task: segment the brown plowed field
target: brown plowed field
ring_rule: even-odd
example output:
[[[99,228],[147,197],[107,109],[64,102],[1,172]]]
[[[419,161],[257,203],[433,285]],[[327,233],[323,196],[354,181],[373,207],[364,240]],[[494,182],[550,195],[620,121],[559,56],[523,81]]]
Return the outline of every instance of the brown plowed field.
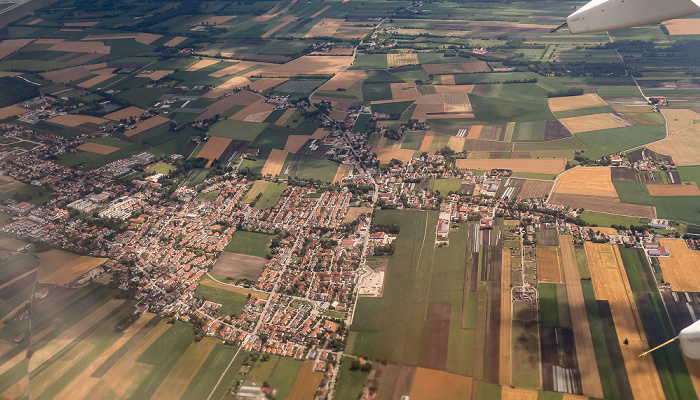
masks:
[[[85,123],[93,123],[98,125],[108,121],[106,119],[95,117],[83,115],[72,115],[68,114],[65,115],[54,117],[48,120],[50,122],[70,127],[75,127],[81,125]]]
[[[112,146],[99,144],[90,142],[87,142],[77,147],[77,149],[90,152],[101,154],[109,154],[120,149],[120,148]]]
[[[634,397],[640,399],[666,399],[653,359],[649,357],[638,358],[638,355],[649,349],[643,327],[636,307],[636,303],[617,247],[610,244],[595,244],[591,242],[585,242],[584,246],[595,292],[596,299],[608,301],[628,376]],[[627,345],[622,344],[625,340],[629,341]]]
[[[310,135],[289,135],[284,150],[289,153],[295,153],[299,151],[303,146],[311,137]]]
[[[557,112],[581,109],[605,106],[608,105],[605,101],[596,94],[586,94],[579,96],[573,96],[552,98],[548,99],[549,107],[552,112]]]
[[[500,326],[499,349],[499,383],[505,387],[511,385],[511,322],[512,302],[510,274],[511,270],[511,257],[510,252],[504,249],[502,253],[501,278],[501,305]]]
[[[215,102],[207,107],[205,112],[197,118],[201,120],[213,117],[217,114],[221,115],[222,114],[233,106],[242,105],[247,106],[263,99],[260,95],[244,90],[240,91]]]
[[[313,372],[314,361],[308,360],[304,362],[302,367],[291,391],[287,399],[290,400],[306,400],[313,399],[316,392],[320,384],[324,374],[321,372]]]
[[[427,131],[424,137],[420,147],[418,151],[423,152],[427,152],[429,149],[435,135],[435,131]]]
[[[578,167],[565,172],[558,178],[554,192],[558,194],[577,194],[593,196],[602,196],[614,198],[619,197],[612,182],[611,171],[610,167]]]
[[[249,116],[258,115],[261,113],[267,113],[267,115],[273,111],[275,107],[275,105],[271,103],[265,103],[264,99],[260,99],[232,116],[231,119],[240,121],[249,120],[248,118]],[[262,122],[257,120],[260,118],[255,118],[256,120],[255,122]],[[267,117],[263,118],[263,120]]]
[[[447,303],[431,303],[429,309],[429,326],[428,339],[425,354],[425,360],[423,364],[428,368],[439,370],[445,370],[447,364],[449,331],[450,326],[451,304]]]
[[[548,204],[563,205],[568,205],[577,208],[583,208],[587,210],[618,215],[623,215],[627,216],[651,218],[656,218],[656,211],[654,207],[649,206],[621,203],[619,199],[605,196],[591,196],[575,194],[569,194],[553,193],[548,200]]]
[[[134,106],[130,106],[121,110],[116,111],[106,115],[103,117],[115,121],[119,121],[123,119],[137,118],[146,113],[146,111]]]
[[[540,392],[532,390],[522,389],[517,389],[506,386],[502,386],[501,400],[537,400]]]
[[[360,214],[362,214],[371,213],[373,209],[370,207],[349,207],[348,212],[345,217],[344,222],[351,222],[357,220]]]
[[[531,180],[529,179],[524,182],[522,187],[520,191],[518,192],[517,197],[522,199],[533,198],[542,198],[549,195],[553,186],[554,182]]]
[[[517,172],[552,174],[557,174],[565,170],[566,159],[459,159],[455,161],[457,169],[490,170],[495,168],[502,169],[508,169]]]
[[[387,164],[393,159],[399,160],[403,162],[407,162],[413,157],[414,151],[406,149],[373,149],[377,156],[381,164]]]
[[[585,132],[623,127],[626,126],[606,112],[605,114],[598,114],[574,117],[560,119],[560,122],[571,132],[575,134]]]
[[[694,19],[676,19],[664,22],[663,24],[667,29],[670,35],[695,35],[700,34],[700,19],[696,18]]]
[[[581,285],[581,281],[571,235],[560,235],[559,242],[562,254],[562,261],[572,324],[573,328],[577,362],[581,376],[582,390],[584,394],[595,397],[602,398],[603,392],[594,351],[591,333]]]
[[[649,192],[651,196],[700,196],[700,191],[695,183],[690,184],[658,184],[646,185]]]
[[[441,75],[441,81],[442,85],[455,85],[455,80],[454,75]]]
[[[158,34],[144,33],[127,33],[121,34],[92,34],[85,37],[80,40],[83,41],[109,40],[120,39],[133,39],[137,42],[148,45],[149,45],[163,36]]]
[[[482,125],[475,125],[470,128],[466,138],[471,139],[478,139],[481,134],[483,127]]]
[[[461,65],[463,69],[466,73],[489,72],[491,72],[491,68],[489,67],[488,63],[484,62],[472,62],[470,63],[462,63]]]
[[[346,70],[337,75],[323,85],[321,86],[319,90],[334,91],[338,89],[346,89],[348,88],[360,80],[365,78],[366,74],[364,70]]]
[[[25,113],[26,112],[30,110],[15,106],[8,106],[6,107],[0,108],[0,119],[4,119],[10,117]]]
[[[62,83],[66,83],[72,81],[85,78],[94,74],[82,66],[78,66],[47,72],[42,73],[38,74],[47,79],[56,82]]]
[[[181,36],[177,36],[163,44],[165,45],[163,46],[172,47],[176,46],[181,43],[187,39],[187,37]]]
[[[680,292],[700,292],[700,274],[697,273],[697,268],[700,263],[700,252],[689,249],[684,240],[680,239],[660,239],[660,245],[669,247],[670,257],[660,257],[658,258],[665,281],[671,284],[673,291]]]
[[[395,67],[399,67],[409,65],[415,65],[420,64],[416,53],[391,53],[387,55],[387,64],[389,68]]]
[[[72,52],[88,53],[109,54],[111,50],[111,46],[107,46],[102,42],[80,42],[66,41],[62,41],[53,45],[48,49],[49,51]]]
[[[344,176],[345,176],[347,171],[355,168],[351,165],[345,164],[340,164],[332,182],[333,183],[337,183],[341,181]]]
[[[303,56],[299,58],[282,65],[270,66],[264,68],[256,71],[257,73],[277,75],[282,74],[336,74],[348,67],[354,61],[354,57],[350,56]]]
[[[435,370],[417,367],[410,395],[411,400],[459,399],[465,398],[465,394],[469,397],[472,391],[473,378],[464,376],[457,375]]]
[[[265,163],[262,169],[261,174],[264,176],[270,175],[274,177],[279,175],[282,170],[285,161],[288,153],[282,150],[272,149],[272,150]]]
[[[139,122],[135,124],[135,128],[126,131],[125,134],[128,137],[130,137],[147,130],[166,123],[168,123],[171,121],[169,119],[159,116],[154,116]]]
[[[217,260],[211,272],[216,275],[219,275],[231,278],[257,280],[261,273],[264,266],[267,262],[265,258],[236,253],[222,252],[220,257]]]
[[[1,59],[19,50],[25,46],[32,42],[33,39],[12,39],[10,40],[6,40],[0,41],[0,59]]]
[[[411,101],[415,100],[420,99],[422,95],[417,89],[415,83],[411,82],[407,82],[403,83],[391,83],[392,101]]]
[[[214,159],[216,159],[221,156],[221,155],[228,145],[231,143],[232,139],[228,138],[218,137],[212,136],[205,144],[201,151],[199,152],[198,157],[206,158],[208,161],[206,165],[207,168],[210,167]]]
[[[311,139],[323,139],[328,133],[329,132],[324,129],[326,128],[318,128],[311,137]]]
[[[333,36],[336,32],[342,25],[345,20],[343,19],[324,18],[311,28],[308,33],[304,36],[305,38],[322,37],[329,37]]]
[[[560,257],[558,247],[554,246],[537,246],[536,251],[537,273],[539,282],[546,283],[564,284],[564,277],[560,262]]]
[[[222,61],[220,60],[208,60],[207,59],[199,61],[185,70],[187,72],[192,72],[197,71],[201,69],[218,63]]]

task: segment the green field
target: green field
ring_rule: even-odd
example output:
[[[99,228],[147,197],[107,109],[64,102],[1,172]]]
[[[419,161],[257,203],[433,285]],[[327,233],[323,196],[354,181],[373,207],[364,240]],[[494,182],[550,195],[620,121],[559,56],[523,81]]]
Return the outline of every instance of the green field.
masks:
[[[650,195],[645,183],[641,182],[621,181],[615,180],[613,184],[621,202],[625,203],[634,204],[647,205],[654,206],[654,200]]]
[[[450,192],[458,192],[460,189],[462,180],[458,178],[456,179],[435,179],[431,181],[432,189],[436,191],[439,191],[442,196],[446,195]]]
[[[239,231],[234,234],[232,239],[225,248],[224,251],[261,257],[265,257],[269,252],[270,239],[269,235],[258,233],[243,231]]]
[[[229,138],[237,140],[254,141],[257,137],[268,125],[264,123],[249,122],[232,120],[219,120],[211,126],[208,131],[209,135],[213,136]]]
[[[541,283],[538,285],[539,293],[540,315],[540,321],[542,326],[551,327],[559,327],[559,310],[557,298],[557,285],[549,283]]]
[[[545,138],[545,121],[538,121],[534,122],[524,122],[516,123],[512,141],[519,142],[543,142]]]
[[[627,248],[620,246],[619,249],[630,284],[630,286],[633,292],[652,292],[656,291],[656,282],[654,276],[651,272],[645,253],[642,249]]]
[[[263,193],[260,199],[255,204],[254,208],[259,210],[268,209],[274,207],[287,187],[287,183],[277,183],[271,182],[267,187]]]
[[[539,334],[537,325],[533,323],[520,321],[512,321],[511,336],[513,345],[511,354],[512,360],[512,382],[514,386],[522,388],[535,389],[540,388],[540,377]]]
[[[50,190],[44,189],[46,188],[29,184],[5,193],[0,194],[0,200],[5,200],[13,198],[16,194],[21,197],[19,198],[26,197],[30,203],[37,205],[42,205],[46,203],[50,198],[52,194]]]
[[[279,400],[283,400],[288,397],[292,389],[304,362],[287,357],[280,357],[272,371],[268,381],[271,387],[277,389],[277,394],[276,398]]]
[[[302,156],[298,169],[295,175],[297,178],[318,180],[322,182],[332,183],[333,180],[338,169],[339,164],[335,162],[326,159],[322,159],[305,156]]]
[[[362,85],[363,97],[365,102],[374,101],[387,100],[391,100],[392,96],[391,87],[389,83],[365,83]]]
[[[643,225],[648,223],[648,219],[643,219],[631,217],[619,216],[611,214],[601,213],[585,210],[580,217],[588,224],[603,227],[609,227],[612,225],[617,225],[624,226],[628,228],[632,225]]]
[[[234,315],[239,316],[248,299],[245,295],[226,290],[203,285],[199,285],[196,290],[194,296],[198,298],[207,300],[222,304],[222,305],[217,311],[218,313],[228,315]]]
[[[356,400],[361,393],[368,374],[358,370],[354,371],[350,370],[353,360],[351,357],[344,357],[341,363],[340,372],[337,383],[337,389],[334,398],[340,400]]]
[[[422,143],[425,136],[425,131],[414,131],[410,132],[407,132],[401,144],[401,149],[407,149],[411,150],[418,151]]]
[[[637,126],[616,128],[582,133],[576,134],[576,137],[582,141],[589,149],[586,153],[587,157],[594,159],[621,151],[631,149],[655,141],[665,138],[665,126],[661,125],[653,126]]]
[[[694,223],[700,223],[700,196],[677,196],[673,197],[653,197],[657,212],[658,218],[663,218]]]

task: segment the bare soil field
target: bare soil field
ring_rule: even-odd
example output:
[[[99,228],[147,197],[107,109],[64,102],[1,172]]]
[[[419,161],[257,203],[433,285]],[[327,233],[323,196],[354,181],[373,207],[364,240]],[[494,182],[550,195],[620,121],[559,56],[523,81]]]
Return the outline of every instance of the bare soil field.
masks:
[[[67,83],[74,80],[81,79],[93,75],[93,73],[81,66],[77,66],[58,70],[41,73],[39,74],[46,79],[56,82],[63,83]]]
[[[165,123],[169,123],[170,120],[161,116],[154,116],[139,122],[135,124],[135,128],[126,131],[125,134],[126,136],[130,137],[147,130]]]
[[[410,394],[410,399],[415,400],[454,399],[464,398],[465,394],[472,393],[473,378],[469,377],[446,373],[446,372],[423,368],[417,368],[415,374]]]
[[[539,246],[538,244],[536,251],[537,273],[539,282],[547,283],[564,284],[564,279],[563,272],[561,267],[558,247],[554,246]]]
[[[83,256],[59,250],[50,250],[46,252],[36,254],[38,258],[42,261],[38,281],[42,283],[50,283],[58,285],[64,285],[73,281],[92,269],[104,263],[108,259],[104,258],[98,258],[87,256]]]
[[[15,106],[8,106],[6,107],[0,108],[0,120],[3,119],[14,116],[22,114],[30,110]]]
[[[538,391],[523,389],[517,389],[506,386],[502,386],[501,400],[537,400],[539,395]]]
[[[126,108],[113,112],[103,117],[115,121],[120,121],[123,119],[129,120],[131,117],[136,118],[141,116],[146,113],[146,111],[135,106],[131,106]]]
[[[523,184],[520,190],[516,196],[521,199],[536,198],[542,198],[549,195],[554,184],[554,181],[543,181],[527,179]]]
[[[168,374],[150,399],[161,399],[165,400],[177,398],[183,394],[200,369],[219,340],[207,337],[201,341],[192,343],[173,366]]]
[[[156,81],[165,77],[176,71],[173,70],[157,70],[150,73],[141,73],[136,75],[137,78],[149,78],[154,81]]]
[[[346,20],[342,19],[324,18],[311,28],[308,33],[304,36],[305,38],[322,37],[329,37],[333,36],[336,32],[342,25]]]
[[[611,179],[611,169],[608,167],[578,167],[565,172],[558,179],[554,192],[560,194],[576,194],[594,196],[602,196],[616,198],[618,197],[617,193]]]
[[[117,147],[89,142],[77,146],[77,149],[81,150],[95,153],[100,154],[109,154],[120,149]]]
[[[438,94],[445,93],[463,93],[468,94],[472,93],[473,89],[474,89],[474,85],[452,85],[448,86],[443,80],[443,85],[435,85],[433,86]]]
[[[249,84],[249,89],[257,91],[262,91],[276,86],[287,81],[289,78],[261,78]]]
[[[649,192],[651,196],[700,196],[700,191],[695,183],[690,184],[658,184],[646,185]]]
[[[247,106],[247,107],[230,117],[234,120],[243,121],[261,122],[275,109],[275,105],[271,103],[265,103],[263,99],[261,99]]]
[[[207,168],[210,167],[214,159],[220,157],[223,152],[233,139],[213,136],[212,135],[206,143],[200,152],[199,151],[198,157],[202,157],[209,160],[206,165]]]
[[[269,66],[256,71],[255,73],[276,75],[283,74],[296,74],[300,75],[309,74],[336,74],[350,65],[353,61],[353,56],[304,56],[282,65]]]
[[[648,357],[639,358],[638,355],[649,349],[645,333],[636,307],[636,303],[626,275],[618,248],[610,244],[595,244],[591,242],[585,242],[584,246],[595,292],[596,299],[608,301],[631,387],[635,398],[654,399],[665,399],[664,392],[653,359]],[[625,340],[629,341],[627,345],[621,345]]]
[[[418,151],[423,152],[425,152],[429,151],[431,145],[436,132],[432,131],[426,131],[426,133],[424,137],[420,147]]]
[[[491,68],[489,67],[488,63],[484,62],[472,62],[470,63],[462,63],[461,65],[464,72],[469,73],[487,72],[491,72]]]
[[[314,361],[312,360],[306,360],[303,365],[288,397],[286,398],[289,400],[306,400],[314,398],[314,396],[323,377],[323,373],[313,371]]]
[[[284,151],[290,153],[295,153],[299,151],[303,146],[311,137],[310,135],[290,135],[287,140]]]
[[[54,117],[48,120],[50,122],[61,125],[71,127],[75,127],[85,123],[93,123],[99,125],[103,123],[108,122],[108,120],[102,118],[84,115],[72,115],[69,114],[65,115]]]
[[[257,280],[265,264],[267,264],[267,260],[261,257],[252,256],[241,254],[223,252],[214,265],[214,267],[211,271],[212,274],[224,276],[229,278]]]
[[[504,386],[511,386],[511,334],[512,306],[511,283],[511,256],[509,250],[502,250],[501,269],[501,308],[500,319],[499,342],[499,383]]]
[[[455,85],[455,79],[454,75],[441,75],[440,77],[442,85]]]
[[[85,88],[89,88],[107,80],[115,76],[115,74],[107,73],[105,74],[99,74],[96,76],[92,78],[85,81],[79,83],[78,86]]]
[[[642,205],[623,203],[617,198],[606,196],[592,196],[576,194],[564,194],[555,192],[548,200],[548,204],[563,205],[567,205],[578,208],[583,208],[587,210],[618,215],[651,218],[656,218],[656,211],[654,207]]]
[[[603,392],[594,351],[593,343],[581,285],[581,279],[571,236],[567,235],[560,235],[559,240],[567,292],[567,296],[573,328],[576,356],[581,376],[582,393],[590,396],[602,398]]]
[[[485,170],[490,170],[495,168],[502,169],[508,169],[517,172],[537,173],[546,174],[557,174],[565,170],[566,159],[458,159],[455,166],[460,169]]]
[[[240,61],[235,64],[217,71],[213,72],[207,75],[209,76],[217,78],[223,77],[227,75],[231,75],[235,74],[239,72],[260,64],[260,63],[249,61]]]
[[[200,115],[197,119],[205,119],[213,117],[217,114],[221,115],[227,110],[234,106],[243,105],[248,106],[264,99],[260,95],[244,90],[240,91],[215,102],[207,107],[205,112]]]
[[[381,164],[387,164],[393,159],[399,160],[403,162],[407,162],[413,157],[414,151],[406,149],[373,149],[377,156]]]
[[[272,149],[272,150],[265,163],[260,173],[264,176],[270,175],[274,177],[279,175],[282,170],[285,161],[287,157],[288,153],[282,150]]]
[[[575,134],[585,132],[623,127],[626,126],[611,115],[612,114],[600,114],[581,116],[577,117],[563,118],[559,120],[569,131]]]
[[[199,61],[185,70],[187,72],[192,72],[197,71],[201,69],[218,63],[222,60],[218,60],[207,59]]]
[[[111,46],[106,46],[103,42],[99,41],[81,42],[66,41],[62,41],[53,45],[48,49],[49,51],[72,52],[88,53],[109,54],[111,50]]]
[[[451,308],[451,304],[447,303],[431,303],[428,310],[429,326],[427,346],[425,352],[423,365],[431,369],[442,370],[446,369],[448,354],[448,345],[450,322]]]
[[[351,165],[344,164],[340,164],[337,170],[333,180],[332,183],[337,183],[341,181],[342,179],[346,174],[348,170],[352,170],[354,167]]]
[[[471,139],[479,139],[482,131],[483,127],[482,125],[474,125],[470,127],[467,135],[466,138]]]
[[[403,83],[391,83],[392,101],[411,101],[419,99],[423,96],[421,94],[417,89],[415,83],[411,82],[407,82]]]
[[[349,207],[348,209],[348,213],[347,213],[343,222],[351,222],[357,220],[360,214],[365,214],[370,213],[374,210],[370,207]]]
[[[557,112],[581,109],[587,108],[600,107],[608,105],[605,101],[596,94],[583,94],[585,95],[577,96],[557,97],[548,99],[549,107],[552,112]]]
[[[700,252],[689,249],[684,240],[680,239],[660,239],[660,245],[669,247],[670,257],[660,257],[658,258],[665,281],[671,284],[673,291],[680,292],[696,292],[700,291],[700,277],[697,273],[697,266],[700,265]]]
[[[19,50],[33,41],[33,39],[9,39],[7,40],[0,41],[0,59],[1,59]]]
[[[676,19],[664,22],[662,23],[667,29],[670,35],[695,35],[700,34],[700,19],[694,18],[696,19]]]
[[[365,71],[361,70],[346,70],[333,77],[333,78],[320,87],[319,91],[320,90],[334,91],[338,89],[346,89],[348,88],[360,80],[366,77]]]
[[[187,39],[187,37],[183,36],[177,36],[164,43],[164,46],[171,47],[177,46],[178,45]]]
[[[416,53],[388,53],[387,56],[387,64],[389,68],[402,66],[409,65],[415,65],[420,64]]]
[[[25,185],[25,184],[10,177],[6,176],[0,174],[0,194],[4,193],[9,192]]]
[[[80,40],[85,41],[105,40],[122,39],[133,39],[137,42],[144,44],[149,45],[163,36],[158,34],[144,33],[125,33],[123,34],[92,34],[85,37]]]

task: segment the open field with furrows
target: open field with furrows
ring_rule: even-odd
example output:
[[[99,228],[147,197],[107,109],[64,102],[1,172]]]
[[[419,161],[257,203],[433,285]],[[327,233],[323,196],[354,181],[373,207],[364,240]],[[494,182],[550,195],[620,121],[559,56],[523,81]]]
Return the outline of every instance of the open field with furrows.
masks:
[[[77,149],[90,152],[101,154],[108,154],[119,150],[120,148],[112,146],[100,144],[89,142],[77,146]]]
[[[91,123],[99,125],[108,121],[102,118],[83,115],[64,115],[60,116],[54,117],[46,121],[65,126],[71,127],[75,127],[85,123]]]
[[[212,162],[219,157],[230,143],[233,139],[211,136],[204,146],[199,152],[198,157],[202,157],[207,159],[208,161],[206,165],[207,168],[211,166]]]
[[[664,109],[662,112],[668,122],[668,137],[657,142],[652,143],[647,146],[650,150],[666,155],[671,156],[677,165],[696,164],[700,164],[700,156],[696,150],[700,144],[700,124],[694,122],[700,120],[700,114],[688,109]]]
[[[549,195],[554,184],[553,182],[549,181],[543,181],[530,179],[526,179],[516,197],[523,199],[532,198],[542,198]]]
[[[559,241],[562,254],[562,261],[566,286],[567,297],[573,328],[578,366],[581,376],[582,392],[590,396],[603,397],[603,392],[601,381],[594,351],[593,343],[581,285],[581,279],[571,236],[561,234]]]
[[[272,149],[270,154],[267,159],[262,169],[261,174],[264,176],[270,175],[274,177],[274,176],[278,176],[281,172],[288,154],[286,151],[276,149]]]
[[[576,194],[617,198],[618,196],[612,181],[610,168],[606,167],[579,167],[567,171],[560,176],[554,189],[554,193],[567,194]]]
[[[419,400],[446,399],[470,398],[472,391],[473,378],[469,377],[451,374],[445,372],[422,368],[417,368],[410,393],[410,398]]]
[[[547,202],[550,204],[567,205],[577,208],[582,208],[587,211],[633,217],[656,218],[656,209],[652,206],[623,203],[617,198],[606,196],[592,196],[576,194],[564,194],[554,192]]]
[[[556,246],[537,246],[536,252],[537,272],[539,282],[548,283],[555,283],[559,284],[564,283],[564,278],[560,263],[559,248]]]
[[[700,191],[696,183],[690,184],[666,184],[646,185],[648,191],[651,196],[700,196]]]
[[[366,74],[364,70],[347,70],[340,73],[335,76],[330,80],[321,86],[319,90],[330,91],[335,91],[338,89],[346,89],[353,85],[359,81],[365,78]]]
[[[552,112],[557,112],[589,108],[607,106],[608,104],[596,94],[585,94],[580,96],[575,96],[552,98],[548,99],[549,106]]]
[[[388,53],[387,56],[387,64],[389,68],[402,66],[409,65],[415,65],[420,64],[416,53]]]
[[[460,93],[471,94],[474,89],[475,85],[464,85],[462,84],[458,85],[454,84],[450,86],[446,86],[446,84],[441,85],[434,85],[433,87],[437,93]]]
[[[459,169],[484,170],[499,169],[507,169],[516,172],[536,173],[545,174],[557,174],[564,171],[566,163],[566,159],[458,159],[455,166]]]
[[[351,222],[357,220],[360,214],[363,214],[370,213],[374,210],[370,207],[349,207],[348,212],[345,217],[344,222]]]
[[[597,300],[607,300],[615,327],[619,343],[628,342],[621,349],[634,398],[655,399],[665,399],[664,392],[653,359],[647,358],[638,358],[639,354],[649,349],[645,333],[635,304],[635,300],[617,247],[609,244],[595,244],[587,241],[584,246]]]
[[[243,279],[256,280],[260,275],[264,266],[268,262],[265,258],[249,255],[223,252],[216,262],[211,272],[216,275],[239,279]]]
[[[700,265],[700,252],[695,251],[688,248],[684,240],[678,239],[660,239],[660,245],[669,247],[670,257],[659,257],[658,260],[661,266],[661,271],[664,277],[664,281],[671,284],[673,291],[680,292],[700,292],[700,277],[697,273],[697,266]]]
[[[598,114],[574,117],[564,118],[558,120],[571,132],[575,134],[579,133],[602,130],[622,127],[626,126],[610,114],[606,113],[607,114]]]
[[[685,18],[687,19],[676,19],[663,22],[670,35],[696,35],[700,34],[700,19]]]
[[[58,285],[64,285],[73,281],[94,268],[104,263],[107,259],[79,255],[59,250],[50,250],[36,255],[42,262],[38,279],[42,283],[50,283]]]

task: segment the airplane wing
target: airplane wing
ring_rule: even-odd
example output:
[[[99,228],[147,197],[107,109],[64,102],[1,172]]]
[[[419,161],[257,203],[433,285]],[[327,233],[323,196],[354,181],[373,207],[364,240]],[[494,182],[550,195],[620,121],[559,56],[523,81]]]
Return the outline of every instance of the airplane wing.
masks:
[[[671,19],[687,16],[700,12],[700,0],[592,0],[567,18],[567,23],[569,30],[572,34],[613,30],[662,22]]]

